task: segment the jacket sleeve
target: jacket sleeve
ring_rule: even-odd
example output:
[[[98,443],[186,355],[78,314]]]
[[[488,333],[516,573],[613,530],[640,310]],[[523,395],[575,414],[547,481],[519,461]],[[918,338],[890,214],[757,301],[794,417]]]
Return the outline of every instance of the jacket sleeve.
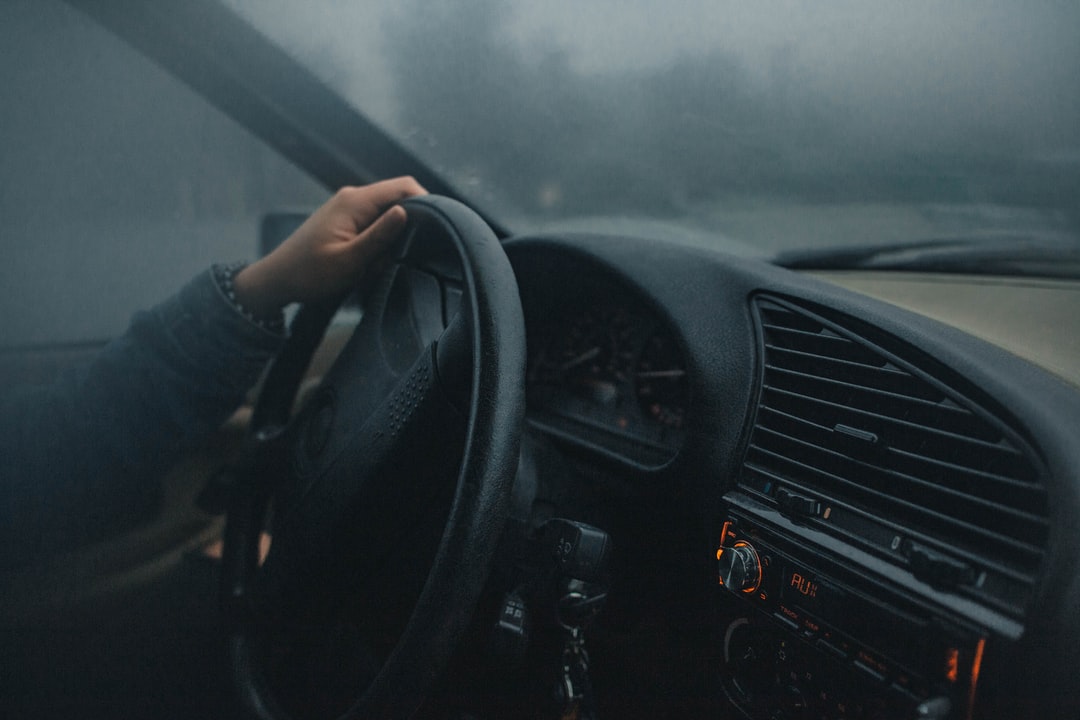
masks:
[[[91,363],[68,370],[52,386],[21,389],[0,400],[0,563],[14,564],[42,553],[65,549],[100,534],[109,523],[108,513],[175,461],[185,446],[217,429],[241,403],[247,390],[257,381],[267,362],[283,343],[285,338],[247,320],[221,292],[210,270],[194,278],[176,295],[152,309],[135,314],[127,332],[106,346]]]

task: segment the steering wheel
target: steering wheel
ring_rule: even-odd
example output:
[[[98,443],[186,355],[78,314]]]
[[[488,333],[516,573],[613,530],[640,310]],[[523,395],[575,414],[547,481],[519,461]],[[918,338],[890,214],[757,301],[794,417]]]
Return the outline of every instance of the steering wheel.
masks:
[[[342,717],[408,717],[418,709],[463,638],[480,597],[504,522],[515,472],[524,410],[525,330],[514,273],[495,235],[473,211],[447,197],[427,196],[404,202],[409,217],[401,250],[392,265],[370,283],[362,319],[326,376],[294,416],[293,407],[305,371],[338,305],[302,307],[292,324],[289,340],[272,365],[255,407],[247,465],[236,476],[226,524],[221,595],[233,678],[245,703],[259,718],[279,720],[290,715],[266,669],[266,638],[284,628],[301,629],[315,618],[361,605],[367,609],[349,622],[376,626],[374,680],[352,693],[357,699]],[[273,535],[269,553],[259,567],[260,535],[266,526]],[[397,627],[386,641],[383,624]]]

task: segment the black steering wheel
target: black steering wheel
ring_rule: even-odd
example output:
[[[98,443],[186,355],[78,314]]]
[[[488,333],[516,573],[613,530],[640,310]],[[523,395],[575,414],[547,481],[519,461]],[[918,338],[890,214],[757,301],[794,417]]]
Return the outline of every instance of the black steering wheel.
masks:
[[[339,711],[349,718],[409,717],[420,706],[463,638],[480,596],[504,522],[516,468],[524,409],[525,331],[516,281],[497,237],[475,213],[454,200],[429,195],[404,202],[409,218],[402,247],[394,263],[369,284],[361,321],[330,370],[294,416],[293,406],[306,369],[337,307],[303,307],[293,321],[288,342],[270,369],[253,416],[248,466],[237,475],[227,519],[223,568],[223,606],[234,680],[246,705],[260,718],[279,720],[295,713],[266,669],[270,636],[300,637],[316,619],[340,614],[351,627],[367,625],[373,670]],[[273,534],[269,554],[259,567],[260,534],[266,527]]]

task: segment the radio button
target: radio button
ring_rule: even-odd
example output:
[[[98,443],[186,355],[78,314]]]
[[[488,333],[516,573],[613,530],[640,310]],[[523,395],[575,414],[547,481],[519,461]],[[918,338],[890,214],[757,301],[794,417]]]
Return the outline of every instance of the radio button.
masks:
[[[816,644],[818,648],[835,657],[841,660],[846,660],[848,656],[847,652],[841,648],[824,639],[819,639]]]
[[[911,691],[910,689],[900,684],[894,682],[890,685],[890,689],[907,703],[914,705],[916,705],[924,699]]]
[[[781,606],[781,612],[774,613],[773,617],[786,628],[791,631],[799,631],[799,625],[797,619],[788,616],[785,612],[790,612],[788,609]]]
[[[883,682],[889,673],[891,669],[884,659],[873,653],[865,649],[860,649],[855,653],[853,665],[858,669],[876,681]]]
[[[822,630],[820,623],[812,617],[806,616],[804,615],[802,619],[802,633],[804,637],[811,638],[819,634]]]
[[[857,659],[853,664],[855,668],[856,668],[875,681],[879,683],[883,683],[885,679],[885,675],[872,667]]]

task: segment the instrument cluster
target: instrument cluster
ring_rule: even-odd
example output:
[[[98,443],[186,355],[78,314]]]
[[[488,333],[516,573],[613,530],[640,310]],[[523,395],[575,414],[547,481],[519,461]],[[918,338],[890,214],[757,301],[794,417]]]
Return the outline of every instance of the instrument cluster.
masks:
[[[654,313],[625,293],[590,294],[579,304],[564,305],[534,329],[530,327],[527,390],[530,422],[540,429],[639,466],[656,467],[671,459],[683,442],[690,393],[686,367],[677,340]]]

